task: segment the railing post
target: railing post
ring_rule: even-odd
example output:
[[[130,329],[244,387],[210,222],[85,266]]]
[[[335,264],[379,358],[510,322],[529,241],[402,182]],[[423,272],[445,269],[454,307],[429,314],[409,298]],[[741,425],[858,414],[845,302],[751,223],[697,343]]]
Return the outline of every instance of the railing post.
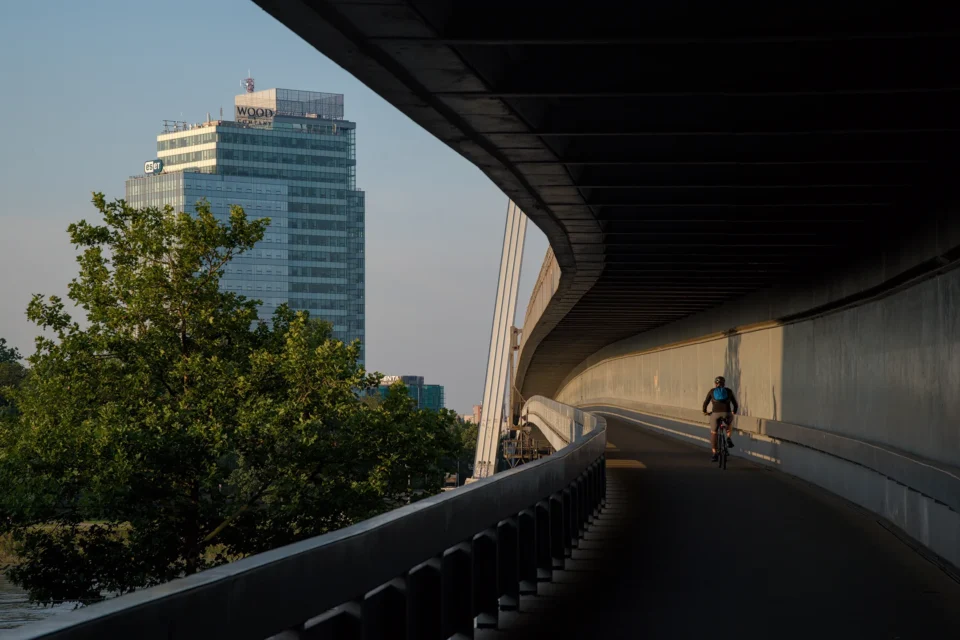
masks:
[[[577,532],[577,537],[578,541],[583,538],[586,528],[588,516],[588,505],[589,501],[588,494],[588,483],[585,469],[578,478],[576,482],[578,495]],[[577,545],[579,548],[579,541]]]
[[[397,630],[406,628],[406,582],[403,578],[399,578],[372,591],[365,596],[361,608],[362,640],[386,640],[396,638]]]
[[[607,472],[605,455],[601,455],[600,461],[601,491],[601,507],[606,507],[606,498]]]
[[[556,508],[553,496],[544,501],[539,502],[536,507],[537,523],[537,552],[538,582],[548,582],[552,581],[554,542],[555,520],[559,524],[559,516],[553,515]],[[559,540],[559,535],[555,538]]]
[[[569,545],[571,549],[579,547],[580,527],[581,498],[579,480],[579,478],[571,482],[568,488],[570,496],[569,525]]]
[[[564,549],[563,553],[563,557],[571,557],[572,553],[572,538],[573,530],[571,526],[571,522],[573,518],[573,504],[571,488],[568,486],[561,491],[561,505],[562,511],[561,524],[561,543]]]
[[[514,611],[518,609],[520,592],[519,516],[500,521],[497,528],[497,590],[499,597],[499,609],[505,611]]]
[[[441,606],[442,610],[441,621],[442,638],[473,639],[474,633],[472,561],[472,544],[462,543],[444,552],[441,563]]]
[[[443,640],[441,624],[442,610],[441,558],[437,557],[415,567],[408,572],[406,580],[407,599],[406,604],[406,638],[410,640]]]
[[[601,474],[602,460],[594,461],[592,468],[593,478],[593,489],[594,493],[592,507],[594,521],[599,516],[601,505],[602,488],[601,487]]]
[[[581,477],[582,478],[583,496],[581,523],[581,533],[585,533],[592,519],[592,511],[593,507],[592,498],[592,483],[590,471],[593,465],[587,467]]]
[[[357,602],[350,602],[335,608],[321,615],[309,626],[300,631],[300,637],[312,640],[361,640],[362,636],[361,611],[361,604]]]
[[[537,594],[538,568],[538,537],[537,506],[520,513],[518,517],[518,536],[519,594],[524,595],[533,595]]]
[[[595,463],[591,463],[586,472],[586,481],[585,483],[587,495],[586,508],[586,526],[588,527],[594,522],[596,505],[596,480]]]
[[[557,493],[550,497],[550,553],[552,561],[552,568],[561,570],[565,568],[564,555],[565,550],[564,535],[565,526],[564,525],[564,497],[562,493]]]
[[[488,529],[473,537],[472,545],[473,612],[477,619],[477,628],[497,628],[499,610],[498,605],[498,542],[496,529]]]

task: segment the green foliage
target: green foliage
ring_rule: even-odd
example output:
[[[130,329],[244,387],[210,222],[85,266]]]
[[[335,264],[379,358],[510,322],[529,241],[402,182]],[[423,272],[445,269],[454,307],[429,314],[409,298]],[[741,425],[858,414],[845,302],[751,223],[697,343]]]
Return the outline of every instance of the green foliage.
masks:
[[[0,535],[11,534],[19,560],[8,575],[37,601],[96,601],[106,594],[127,592],[348,525],[440,489],[443,474],[461,446],[450,414],[415,410],[404,389],[393,392],[378,405],[360,402],[358,392],[379,384],[379,376],[367,374],[358,363],[360,347],[331,339],[331,326],[281,306],[269,325],[257,320],[256,301],[218,289],[224,265],[259,241],[269,220],[248,220],[241,208],[233,207],[228,224],[217,220],[204,203],[193,215],[158,209],[135,210],[96,194],[93,201],[105,221],[100,227],[83,221],[68,227],[72,241],[82,249],[79,275],[69,286],[69,296],[88,316],[85,328],[71,318],[58,298],[33,298],[27,316],[56,338],[38,338],[29,376],[13,394],[21,415],[0,425]]]
[[[0,336],[0,421],[11,419],[17,415],[16,407],[12,397],[13,391],[20,387],[27,375],[28,371],[19,361],[23,358],[16,348],[6,346],[6,340]]]
[[[6,347],[7,342],[5,338],[0,337],[0,364],[16,363],[23,358],[16,347]]]
[[[475,460],[476,449],[478,438],[478,424],[470,422],[461,422],[457,431],[457,436],[459,440],[458,465],[459,472],[458,485],[462,485],[468,477],[472,475],[473,467]]]

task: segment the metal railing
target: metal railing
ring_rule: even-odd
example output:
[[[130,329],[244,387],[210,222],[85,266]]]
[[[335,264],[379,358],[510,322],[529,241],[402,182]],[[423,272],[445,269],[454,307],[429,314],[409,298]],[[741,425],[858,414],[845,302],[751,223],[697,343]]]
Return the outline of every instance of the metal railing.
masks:
[[[553,569],[560,569],[604,502],[606,482],[604,459],[606,436],[604,419],[591,415],[591,430],[553,455],[333,532],[16,629],[9,639],[103,640],[135,638],[145,640],[197,640],[210,638],[295,640],[310,638],[426,638],[473,637],[475,627],[496,627],[500,610],[516,609],[521,594],[536,594],[538,581],[550,581]],[[546,401],[532,397],[527,404]]]

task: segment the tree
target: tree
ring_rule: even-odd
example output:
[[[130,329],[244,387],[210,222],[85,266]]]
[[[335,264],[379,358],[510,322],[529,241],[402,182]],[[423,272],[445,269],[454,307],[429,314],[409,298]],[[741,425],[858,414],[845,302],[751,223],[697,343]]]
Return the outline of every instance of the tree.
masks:
[[[22,356],[15,347],[7,347],[6,339],[0,337],[0,420],[11,417],[16,415],[16,407],[12,399],[12,392],[21,385],[27,374],[27,370],[20,362]]]
[[[248,220],[241,208],[233,207],[228,222],[219,222],[204,203],[194,215],[150,208],[139,211],[95,193],[94,203],[105,222],[98,226],[82,221],[68,228],[72,241],[82,249],[79,276],[69,285],[69,297],[88,316],[84,329],[67,314],[61,299],[34,297],[27,317],[56,337],[38,338],[30,375],[14,394],[21,414],[0,433],[0,534],[12,533],[20,560],[8,573],[36,601],[96,601],[106,593],[124,593],[348,525],[440,489],[445,462],[457,447],[448,415],[415,410],[407,398],[392,394],[376,407],[360,402],[357,393],[380,383],[358,364],[359,345],[332,340],[330,325],[280,307],[269,324],[257,320],[257,302],[218,288],[224,267],[261,238],[269,220]]]
[[[5,338],[0,337],[0,364],[17,363],[23,358],[16,347],[6,347],[7,342]]]
[[[478,437],[478,424],[471,422],[462,422],[458,425],[457,436],[459,442],[458,461],[458,486],[463,484],[467,478],[471,476],[475,461],[476,449]]]

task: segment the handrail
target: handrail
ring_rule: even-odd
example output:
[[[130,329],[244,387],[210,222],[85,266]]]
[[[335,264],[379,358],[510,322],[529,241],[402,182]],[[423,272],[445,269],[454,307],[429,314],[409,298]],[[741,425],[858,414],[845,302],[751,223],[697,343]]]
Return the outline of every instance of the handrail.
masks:
[[[147,640],[197,640],[213,637],[258,640],[266,638],[348,637],[391,638],[449,637],[460,632],[472,638],[475,619],[480,626],[495,626],[499,609],[515,606],[521,593],[536,593],[538,580],[545,581],[564,561],[605,500],[605,423],[600,417],[592,430],[552,455],[443,494],[434,496],[338,531],[249,557],[220,567],[12,630],[10,640],[94,640],[132,638]]]
[[[536,396],[525,403],[522,414],[526,422],[536,424],[554,449],[559,450],[595,430],[605,429],[605,420],[599,416],[569,405],[566,405],[550,399]],[[531,417],[538,419],[532,421]]]

